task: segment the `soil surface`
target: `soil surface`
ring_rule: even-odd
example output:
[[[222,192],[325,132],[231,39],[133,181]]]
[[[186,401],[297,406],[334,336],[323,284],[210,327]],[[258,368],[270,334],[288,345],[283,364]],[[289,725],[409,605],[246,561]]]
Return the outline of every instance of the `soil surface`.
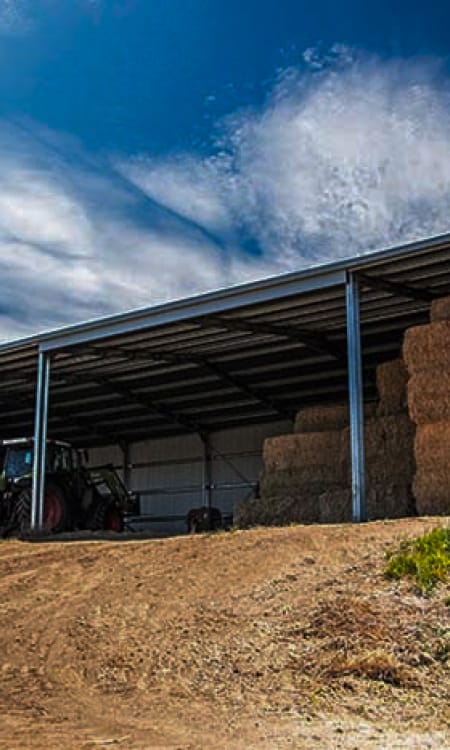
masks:
[[[0,545],[0,742],[1,750],[127,748],[218,748],[323,748],[344,749],[449,748],[449,591],[442,585],[430,599],[417,595],[411,582],[388,581],[383,574],[385,550],[395,548],[401,540],[450,521],[428,518],[338,526],[298,526],[156,540],[33,542],[3,541]]]

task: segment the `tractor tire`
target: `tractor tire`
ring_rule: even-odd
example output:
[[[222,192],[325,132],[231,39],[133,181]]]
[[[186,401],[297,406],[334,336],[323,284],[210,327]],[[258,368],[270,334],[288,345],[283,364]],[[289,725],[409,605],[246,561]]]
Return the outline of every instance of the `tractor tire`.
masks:
[[[88,528],[94,531],[112,531],[120,533],[124,530],[124,524],[122,514],[113,501],[106,501],[102,500],[97,502],[90,517]]]
[[[32,495],[31,488],[26,488],[19,494],[16,505],[15,514],[15,518],[18,529],[22,532],[28,532],[31,527],[31,517]]]
[[[58,533],[70,528],[70,509],[67,499],[60,487],[52,483],[48,483],[46,487],[44,506],[44,513],[43,526],[45,531],[53,533]],[[16,516],[18,520],[18,524],[21,532],[26,532],[30,530],[31,520],[31,513],[32,495],[31,488],[26,488],[20,493],[17,503]]]

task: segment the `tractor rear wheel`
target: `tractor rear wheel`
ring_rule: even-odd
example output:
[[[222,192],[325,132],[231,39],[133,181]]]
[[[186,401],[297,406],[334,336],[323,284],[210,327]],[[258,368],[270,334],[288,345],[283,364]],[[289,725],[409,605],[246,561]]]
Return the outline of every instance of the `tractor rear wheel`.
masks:
[[[44,511],[43,526],[45,530],[54,533],[60,532],[70,527],[70,511],[68,502],[61,488],[53,483],[48,483],[45,490]],[[31,521],[31,513],[32,495],[31,488],[26,488],[20,493],[17,503],[17,515],[19,526],[21,531],[26,531],[30,529]]]
[[[89,522],[89,527],[91,530],[102,531],[113,531],[119,533],[123,531],[124,526],[122,513],[113,501],[102,500],[96,504]]]

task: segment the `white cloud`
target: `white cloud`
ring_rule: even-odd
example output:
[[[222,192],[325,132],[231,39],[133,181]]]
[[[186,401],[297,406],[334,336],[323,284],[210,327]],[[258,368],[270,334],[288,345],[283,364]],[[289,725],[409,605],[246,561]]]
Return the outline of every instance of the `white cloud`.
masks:
[[[338,44],[328,54],[321,56],[313,49],[305,53],[306,68],[285,70],[262,108],[234,113],[224,120],[213,157],[195,161],[193,155],[164,162],[142,158],[123,169],[143,190],[201,222],[219,230],[224,221],[258,243],[265,257],[273,260],[281,268],[293,268],[308,262],[349,255],[450,229],[450,86],[435,62],[403,60],[386,62],[356,54]]]
[[[226,231],[230,224],[230,217],[226,203],[218,191],[217,172],[214,162],[207,160],[200,160],[189,154],[182,154],[173,159],[153,159],[141,156],[128,161],[118,162],[118,167],[127,177],[153,198],[181,215],[198,223],[212,231]]]
[[[0,0],[0,34],[7,35],[21,35],[28,32],[32,27],[32,21],[29,15],[29,8],[27,0]]]
[[[108,164],[83,150],[74,138],[25,120],[16,122],[0,121],[0,273],[2,281],[2,296],[0,310],[0,340],[59,325],[211,289],[233,281],[229,260],[207,230],[208,223],[214,221],[213,210],[208,210],[208,195],[201,185],[202,165],[192,165],[199,173],[199,188],[190,195],[189,186],[180,182],[178,202],[171,206],[163,194],[153,202]],[[33,5],[26,0],[0,0],[0,33],[20,34],[32,28],[31,15],[44,7],[56,7],[55,0],[39,0]],[[204,207],[199,227],[189,216]],[[104,5],[76,0],[85,9]],[[196,210],[180,210],[190,199]]]
[[[4,288],[0,316],[0,338],[168,299],[310,264],[446,231],[450,228],[450,83],[435,65],[421,61],[384,62],[352,57],[349,50],[337,47],[324,57],[309,49],[306,69],[285,71],[262,108],[233,113],[220,124],[220,135],[207,157],[184,153],[166,159],[143,155],[132,158],[118,157],[107,163],[84,151],[75,140],[29,123],[0,124],[0,272]],[[244,249],[259,247],[257,254]]]
[[[73,140],[28,123],[11,124],[3,123],[0,127],[0,274],[2,280],[2,301],[0,315],[0,339],[135,307],[142,306],[218,287],[237,280],[228,257],[202,227],[151,200],[106,164],[85,153]]]
[[[231,198],[236,213],[258,238],[268,253],[276,246],[289,263],[298,263],[302,258],[346,255],[426,234],[443,231],[449,228],[450,178],[450,114],[449,89],[440,89],[430,69],[398,63],[366,62],[358,62],[337,71],[333,69],[322,76],[305,81],[301,76],[281,82],[264,111],[231,119],[227,126],[229,156],[225,158],[225,174],[232,182]]]

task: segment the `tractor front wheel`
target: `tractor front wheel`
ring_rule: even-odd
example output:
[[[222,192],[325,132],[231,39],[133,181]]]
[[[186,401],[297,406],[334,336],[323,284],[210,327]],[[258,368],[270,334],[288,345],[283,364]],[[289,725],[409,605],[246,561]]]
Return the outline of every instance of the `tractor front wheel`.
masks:
[[[97,531],[112,531],[120,534],[124,528],[123,517],[121,512],[114,502],[102,500],[97,503],[92,514],[89,524],[89,529]]]

